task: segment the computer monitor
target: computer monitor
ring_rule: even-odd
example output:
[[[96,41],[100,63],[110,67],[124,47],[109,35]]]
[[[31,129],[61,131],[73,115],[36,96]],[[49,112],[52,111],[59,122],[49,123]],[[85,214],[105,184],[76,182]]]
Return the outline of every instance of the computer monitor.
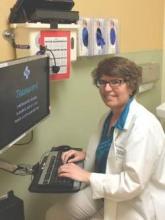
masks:
[[[4,152],[7,149],[12,146],[43,119],[49,115],[49,59],[47,55],[36,55],[28,57],[12,60],[0,63],[0,153]]]

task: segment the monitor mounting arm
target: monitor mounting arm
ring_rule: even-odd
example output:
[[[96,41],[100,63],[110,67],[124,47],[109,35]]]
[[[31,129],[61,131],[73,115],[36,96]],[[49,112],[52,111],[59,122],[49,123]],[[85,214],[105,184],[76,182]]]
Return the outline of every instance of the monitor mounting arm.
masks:
[[[16,175],[21,175],[21,176],[25,175],[29,175],[33,174],[33,165],[25,164],[17,164],[19,165],[13,164],[11,163],[2,159],[0,159],[0,169],[1,169],[8,172],[13,174]]]
[[[15,35],[11,29],[6,29],[8,30],[4,30],[2,34],[4,39],[9,41],[9,44],[10,42],[13,47],[14,49],[15,47]]]

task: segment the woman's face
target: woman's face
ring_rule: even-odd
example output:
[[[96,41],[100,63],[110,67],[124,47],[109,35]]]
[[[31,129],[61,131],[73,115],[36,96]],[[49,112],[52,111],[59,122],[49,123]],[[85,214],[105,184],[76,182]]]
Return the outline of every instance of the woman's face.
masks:
[[[104,75],[100,78],[101,85],[102,84],[99,88],[100,93],[103,100],[105,104],[115,112],[116,111],[117,111],[121,112],[123,108],[128,101],[131,94],[132,94],[132,90],[128,87],[128,85],[122,78],[118,77],[111,77]],[[111,83],[108,83],[109,82]]]

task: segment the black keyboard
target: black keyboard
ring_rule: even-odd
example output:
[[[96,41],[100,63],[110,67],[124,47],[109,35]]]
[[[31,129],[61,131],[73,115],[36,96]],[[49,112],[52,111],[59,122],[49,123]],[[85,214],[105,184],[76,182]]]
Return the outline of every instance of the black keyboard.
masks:
[[[28,191],[35,192],[76,192],[80,190],[81,182],[73,180],[69,178],[65,177],[59,177],[57,173],[58,172],[58,168],[62,165],[61,154],[62,156],[62,151],[51,150],[48,155],[43,160],[34,174],[34,177]],[[79,166],[83,167],[83,161],[80,161],[75,163],[79,165]]]

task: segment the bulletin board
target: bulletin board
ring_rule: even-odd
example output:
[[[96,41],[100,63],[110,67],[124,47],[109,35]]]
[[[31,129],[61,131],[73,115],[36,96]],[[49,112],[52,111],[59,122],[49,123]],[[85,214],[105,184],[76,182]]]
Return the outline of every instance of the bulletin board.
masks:
[[[48,30],[44,30],[40,32],[40,44],[48,49],[49,50],[45,52],[49,55],[50,59],[50,79],[54,80],[63,79],[68,79],[70,76],[70,31],[49,30]],[[58,73],[53,73],[51,67],[55,64],[60,67]],[[53,52],[54,56],[52,54]]]

